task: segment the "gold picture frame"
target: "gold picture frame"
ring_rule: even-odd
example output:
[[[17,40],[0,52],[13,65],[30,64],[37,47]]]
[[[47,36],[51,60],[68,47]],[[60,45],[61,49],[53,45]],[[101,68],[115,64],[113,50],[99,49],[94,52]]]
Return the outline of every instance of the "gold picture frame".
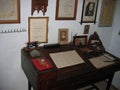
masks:
[[[73,42],[75,46],[79,46],[82,47],[87,45],[87,35],[82,35],[84,36],[74,36],[73,38]]]
[[[58,43],[61,44],[68,44],[68,29],[66,28],[61,28],[60,30],[59,28],[58,37]]]
[[[58,20],[75,20],[76,19],[76,15],[77,9],[78,0],[56,0],[56,15],[55,19]]]
[[[0,0],[0,24],[14,23],[20,23],[20,0],[1,0],[3,1]]]
[[[82,11],[81,22],[80,21],[81,25],[83,23],[96,23],[96,17],[97,13],[98,3],[99,0],[84,0],[83,3],[83,7]]]
[[[28,20],[28,30],[29,28],[28,33],[28,42],[33,42],[46,43],[48,42],[48,19],[50,18],[46,17],[29,17]]]
[[[113,19],[115,8],[116,0],[103,0],[102,5],[101,12],[99,20],[99,27],[111,27],[112,25]]]

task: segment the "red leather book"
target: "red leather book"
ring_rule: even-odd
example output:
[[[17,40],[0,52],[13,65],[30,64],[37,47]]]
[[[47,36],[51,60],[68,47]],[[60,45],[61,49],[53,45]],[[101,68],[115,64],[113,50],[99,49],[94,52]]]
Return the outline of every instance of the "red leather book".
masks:
[[[46,59],[42,58],[35,58],[37,59],[32,59],[32,62],[37,69],[39,70],[43,70],[52,68],[51,64],[49,64],[49,63]]]

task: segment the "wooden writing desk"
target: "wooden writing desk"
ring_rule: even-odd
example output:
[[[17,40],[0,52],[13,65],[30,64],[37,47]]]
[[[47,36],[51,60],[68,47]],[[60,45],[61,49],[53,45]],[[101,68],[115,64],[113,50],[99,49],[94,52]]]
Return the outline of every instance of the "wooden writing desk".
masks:
[[[103,68],[98,69],[93,66],[90,62],[86,54],[82,54],[78,48],[76,47],[65,46],[61,46],[58,48],[50,48],[46,49],[44,48],[40,48],[40,52],[42,57],[46,58],[52,66],[52,68],[47,70],[39,71],[36,69],[32,62],[32,58],[29,53],[30,52],[26,52],[23,50],[21,50],[21,65],[24,72],[27,78],[29,83],[28,86],[28,90],[31,90],[31,86],[32,86],[34,90],[71,90],[85,86],[103,80],[108,79],[108,83],[106,89],[107,90],[109,90],[114,74],[116,71],[120,70],[120,63],[118,59],[119,58],[116,58],[116,62],[113,64]],[[85,63],[80,64],[63,68],[58,69],[52,60],[49,55],[49,53],[65,51],[69,51],[67,50],[76,50],[85,62]]]

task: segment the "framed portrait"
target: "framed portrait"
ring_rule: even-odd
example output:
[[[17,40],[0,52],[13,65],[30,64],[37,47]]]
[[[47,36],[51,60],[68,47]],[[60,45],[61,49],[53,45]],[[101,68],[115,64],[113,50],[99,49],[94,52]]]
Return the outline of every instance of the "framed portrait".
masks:
[[[56,4],[56,15],[55,19],[58,20],[75,20],[76,19],[76,15],[77,9],[78,0],[55,0],[57,1]]]
[[[0,24],[14,23],[20,23],[20,0],[0,0]]]
[[[88,34],[89,32],[90,25],[85,25],[84,28],[84,34]]]
[[[111,27],[112,25],[114,13],[115,10],[116,0],[103,0],[102,5],[101,12],[99,20],[99,27]]]
[[[28,30],[29,28],[28,33],[28,42],[33,42],[46,43],[48,42],[48,19],[50,18],[46,17],[29,17],[28,20]]]
[[[58,43],[61,44],[68,44],[68,29],[66,28],[61,28],[60,30],[59,28],[58,35]]]
[[[75,46],[79,46],[82,47],[87,45],[87,36],[85,35],[83,36],[74,36],[73,38],[73,42]]]
[[[81,25],[83,23],[96,23],[96,18],[98,5],[98,0],[84,0],[83,3],[83,7],[82,11],[81,22],[80,21]]]

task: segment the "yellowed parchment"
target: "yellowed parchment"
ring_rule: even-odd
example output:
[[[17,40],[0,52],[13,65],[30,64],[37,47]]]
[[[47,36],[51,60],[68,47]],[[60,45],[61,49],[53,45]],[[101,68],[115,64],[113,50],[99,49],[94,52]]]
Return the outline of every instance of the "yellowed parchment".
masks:
[[[40,18],[37,18],[39,19],[31,19],[30,22],[30,40],[31,42],[36,41],[42,42],[46,42],[47,36],[47,20],[46,22],[47,19],[42,18],[44,19]]]
[[[84,63],[84,61],[75,50],[71,50],[71,51],[60,52],[56,53],[50,53],[50,56],[54,62],[56,64],[57,68],[61,68],[65,67],[79,64]]]

